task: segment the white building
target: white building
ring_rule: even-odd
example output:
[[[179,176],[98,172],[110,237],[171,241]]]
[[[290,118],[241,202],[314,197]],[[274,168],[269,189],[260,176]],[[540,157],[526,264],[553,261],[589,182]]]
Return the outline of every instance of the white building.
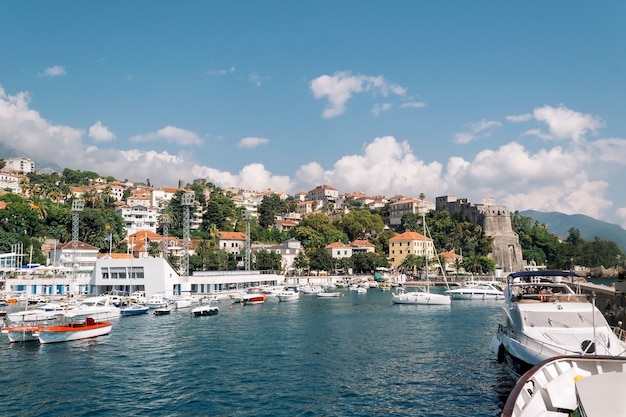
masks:
[[[436,208],[435,203],[426,200],[416,199],[403,199],[389,205],[389,224],[392,226],[396,226],[401,224],[402,216],[406,213],[412,213],[418,215],[425,214]]]
[[[9,158],[5,160],[5,165],[4,170],[13,172],[17,172],[25,174],[31,173],[35,172],[35,162],[30,159],[21,157],[19,158]]]
[[[157,208],[152,206],[140,205],[129,206],[128,204],[116,207],[115,212],[123,219],[126,230],[128,236],[142,230],[148,230],[155,233],[157,229],[159,212]]]
[[[9,174],[4,174],[0,173],[0,190],[9,190],[15,194],[21,194],[22,192],[21,188],[19,184],[19,180],[18,176]]]

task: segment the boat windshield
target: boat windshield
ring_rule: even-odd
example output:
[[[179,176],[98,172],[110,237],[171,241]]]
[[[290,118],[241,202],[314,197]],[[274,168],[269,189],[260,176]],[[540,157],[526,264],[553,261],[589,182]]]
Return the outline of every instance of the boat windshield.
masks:
[[[556,329],[561,328],[575,329],[576,328],[588,328],[594,326],[602,326],[607,324],[606,321],[599,310],[595,310],[595,322],[591,309],[589,311],[579,312],[578,313],[558,311],[546,313],[547,312],[538,312],[530,311],[525,313],[523,317],[526,326],[535,327],[543,327]]]

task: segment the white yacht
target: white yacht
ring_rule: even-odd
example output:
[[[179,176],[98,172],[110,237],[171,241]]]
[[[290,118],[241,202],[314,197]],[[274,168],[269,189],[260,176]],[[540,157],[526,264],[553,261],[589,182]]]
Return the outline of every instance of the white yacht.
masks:
[[[500,284],[496,281],[471,280],[466,282],[459,288],[451,289],[446,291],[445,293],[454,299],[463,300],[504,300],[504,293],[500,286]]]
[[[505,289],[505,310],[504,321],[498,327],[496,334],[492,339],[491,348],[501,363],[517,378],[541,361],[560,355],[594,356],[599,355],[617,357],[626,355],[626,345],[614,332],[598,308],[585,295],[575,293],[568,284],[577,275],[567,271],[544,270],[517,272],[509,275]]]

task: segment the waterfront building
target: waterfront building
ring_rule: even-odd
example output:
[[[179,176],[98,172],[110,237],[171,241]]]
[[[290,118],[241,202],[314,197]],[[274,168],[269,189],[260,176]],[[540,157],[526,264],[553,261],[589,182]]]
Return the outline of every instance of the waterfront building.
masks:
[[[265,285],[283,285],[285,276],[261,271],[210,271],[194,272],[192,276],[180,276],[164,258],[137,258],[126,256],[105,256],[97,259],[91,275],[77,275],[63,267],[54,267],[38,266],[34,268],[15,270],[5,284],[5,290],[14,293],[21,293],[28,296],[39,295],[62,297],[74,297],[88,295],[96,295],[126,292],[143,291],[147,297],[156,294],[171,296],[184,294],[191,295],[208,295],[227,290],[243,289]]]
[[[432,240],[417,232],[408,231],[393,237],[389,240],[389,260],[392,268],[397,268],[407,256],[413,254],[419,256],[425,256],[431,259],[434,257],[434,244]]]

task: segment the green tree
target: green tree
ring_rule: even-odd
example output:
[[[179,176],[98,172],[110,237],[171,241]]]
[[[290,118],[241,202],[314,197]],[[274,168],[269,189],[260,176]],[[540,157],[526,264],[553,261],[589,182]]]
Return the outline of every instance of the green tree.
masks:
[[[373,213],[365,209],[354,210],[342,215],[335,225],[337,228],[345,233],[350,241],[361,239],[368,239],[376,236],[381,233],[384,227],[384,223],[379,214]]]
[[[254,269],[259,270],[263,270],[282,271],[282,257],[278,253],[262,249],[254,252]]]
[[[272,228],[275,224],[276,215],[281,215],[285,213],[287,209],[284,201],[276,194],[272,194],[264,196],[257,209],[259,216],[259,225],[263,228]]]
[[[308,254],[310,268],[311,270],[324,271],[331,271],[333,268],[333,263],[331,255],[327,251],[322,248],[318,248],[313,250]]]

